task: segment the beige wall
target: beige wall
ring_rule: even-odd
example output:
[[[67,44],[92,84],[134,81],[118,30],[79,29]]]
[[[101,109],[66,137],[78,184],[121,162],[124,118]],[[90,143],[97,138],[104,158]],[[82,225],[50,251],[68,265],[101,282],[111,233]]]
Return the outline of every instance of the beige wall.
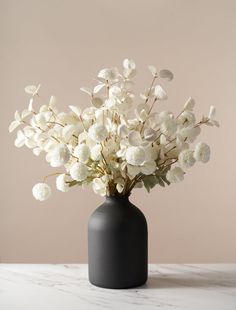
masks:
[[[105,0],[67,1],[45,0],[41,1],[29,0],[1,0],[0,83],[1,92],[0,109],[1,155],[0,186],[1,190],[0,213],[0,262],[87,262],[87,223],[89,215],[104,200],[89,189],[84,190],[77,188],[65,194],[56,191],[50,200],[44,203],[40,203],[34,200],[31,194],[31,187],[44,176],[52,171],[42,158],[37,158],[27,149],[17,149],[13,146],[14,135],[10,136],[6,130],[16,108],[23,109],[28,98],[23,91],[24,86],[30,83],[43,83],[42,96],[46,99],[51,93],[56,95],[61,109],[65,109],[68,104],[87,106],[86,96],[79,92],[79,86],[92,85],[92,79],[99,68],[120,64],[124,57],[130,57],[136,60],[140,74],[137,79],[138,86],[143,87],[149,83],[150,76],[146,69],[147,64],[155,64],[159,68],[170,68],[175,74],[175,80],[166,86],[169,92],[169,101],[163,104],[163,109],[179,110],[188,96],[192,95],[196,99],[200,118],[202,112],[207,113],[209,105],[214,104],[217,108],[218,118],[221,123],[221,129],[204,128],[201,139],[212,146],[212,158],[209,164],[195,166],[187,175],[184,182],[165,189],[155,188],[149,195],[143,190],[135,190],[131,200],[145,212],[149,225],[149,262],[236,262],[236,245],[235,164],[236,152],[235,139],[236,85],[235,81],[236,61],[236,1],[152,0],[138,0],[112,1]]]

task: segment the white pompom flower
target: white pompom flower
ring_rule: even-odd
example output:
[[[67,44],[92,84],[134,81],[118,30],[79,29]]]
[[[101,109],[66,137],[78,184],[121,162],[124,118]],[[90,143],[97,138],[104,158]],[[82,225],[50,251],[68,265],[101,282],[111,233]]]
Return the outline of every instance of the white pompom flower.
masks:
[[[105,126],[101,124],[93,124],[89,129],[88,133],[90,138],[95,141],[97,142],[101,142],[105,140],[107,138],[108,134],[108,132]]]
[[[200,161],[204,163],[208,162],[210,158],[210,147],[205,143],[199,142],[196,146],[194,152],[194,158],[198,161]]]
[[[175,134],[177,130],[177,123],[175,119],[174,119],[168,118],[170,119],[167,119],[161,124],[160,129],[162,133],[168,136],[171,136]]]
[[[102,176],[104,177],[98,178],[93,179],[92,186],[93,189],[95,193],[101,195],[101,196],[105,196],[107,193],[107,181],[108,181],[106,177],[107,176]]]
[[[193,151],[191,150],[185,149],[187,150],[184,150],[179,154],[178,159],[181,166],[185,168],[189,168],[193,166],[196,161],[193,155]]]
[[[180,118],[178,118],[181,124],[187,127],[187,126],[194,125],[196,121],[196,119],[194,113],[191,111],[186,110],[178,117]]]
[[[156,170],[157,166],[156,167],[156,162],[153,160],[149,160],[151,161],[146,161],[141,167],[141,172],[145,175],[149,175],[153,174]]]
[[[125,58],[123,62],[123,66],[125,69],[129,69],[134,70],[136,67],[135,62],[131,59],[126,58],[126,60]]]
[[[99,79],[111,82],[117,79],[118,75],[118,70],[115,66],[114,68],[106,68],[99,71],[98,76]]]
[[[48,153],[46,157],[46,160],[49,161],[51,166],[54,167],[59,167],[64,165],[69,161],[70,157],[70,152],[68,148],[65,144],[59,144]]]
[[[56,187],[59,191],[66,192],[69,190],[69,184],[67,182],[69,181],[69,177],[65,174],[60,174],[56,179]]]
[[[135,146],[131,146],[126,150],[126,154],[125,155],[127,163],[136,166],[138,166],[143,164],[145,160],[146,155],[145,154],[145,150],[141,147]]]
[[[175,75],[168,69],[158,70],[153,66],[148,67],[153,77],[149,84],[140,94],[141,101],[137,98],[135,84],[133,79],[137,72],[135,62],[127,57],[122,64],[121,70],[114,66],[103,69],[99,71],[96,84],[88,88],[83,86],[81,90],[87,94],[90,105],[84,108],[74,105],[69,105],[68,110],[64,112],[57,108],[56,98],[52,95],[41,104],[36,102],[39,91],[40,85],[27,85],[24,91],[30,95],[26,108],[21,111],[16,111],[13,120],[9,126],[9,132],[17,131],[15,146],[20,148],[24,146],[32,150],[35,155],[44,154],[47,162],[53,167],[61,167],[65,171],[49,174],[57,176],[55,181],[57,189],[63,192],[67,192],[71,186],[81,186],[92,185],[95,192],[103,196],[110,196],[130,194],[133,188],[143,185],[148,191],[156,185],[164,186],[166,184],[182,181],[186,170],[194,165],[196,161],[208,162],[210,155],[210,147],[204,143],[200,143],[192,150],[191,145],[200,133],[202,126],[220,126],[215,118],[216,110],[214,106],[210,106],[208,116],[204,114],[198,121],[193,113],[195,102],[191,97],[186,101],[182,110],[175,116],[176,110],[174,112],[168,110],[160,112],[155,103],[167,99],[166,92],[159,83],[159,78],[171,81]],[[51,193],[50,187],[44,183],[34,185],[33,194],[40,201],[48,198]]]
[[[85,144],[80,144],[76,146],[74,150],[74,156],[76,156],[79,160],[80,162],[85,163],[89,160],[90,154],[90,148]]]
[[[39,183],[33,186],[32,193],[35,199],[41,201],[47,200],[50,197],[51,193],[51,189],[49,185],[45,183]]]
[[[37,85],[29,85],[25,87],[25,91],[26,93],[31,95],[32,96],[38,95],[38,92],[41,86],[40,83],[39,85],[35,86]]]
[[[194,127],[185,127],[179,130],[179,134],[182,138],[184,140],[189,143],[195,142],[194,141],[200,133],[201,131],[200,127],[196,127],[192,126]]]
[[[90,153],[91,151],[91,158],[92,160],[97,161],[101,160],[102,156],[101,154],[102,150],[102,146],[100,144],[96,144],[95,146],[91,148]]]
[[[184,171],[179,167],[174,167],[174,168],[168,171],[166,175],[167,180],[171,183],[175,183],[183,181],[184,177]]]
[[[84,181],[87,177],[89,175],[89,171],[87,166],[85,164],[81,163],[75,163],[70,169],[70,176],[71,176],[73,180],[80,181]]]

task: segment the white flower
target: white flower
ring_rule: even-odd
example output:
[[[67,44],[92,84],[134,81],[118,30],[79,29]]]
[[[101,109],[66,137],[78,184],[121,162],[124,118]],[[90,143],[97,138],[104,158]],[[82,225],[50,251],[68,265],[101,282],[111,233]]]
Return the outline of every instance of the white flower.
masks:
[[[26,108],[21,111],[16,111],[12,122],[9,127],[10,132],[17,130],[15,146],[20,147],[25,146],[31,149],[35,155],[44,154],[47,162],[53,167],[64,167],[64,171],[56,179],[56,188],[64,193],[72,186],[79,184],[83,187],[91,183],[95,192],[103,196],[108,195],[123,194],[131,188],[143,186],[148,190],[157,184],[164,186],[163,183],[178,182],[184,178],[184,169],[193,166],[196,160],[204,162],[209,161],[210,149],[206,144],[201,143],[197,144],[195,150],[191,152],[190,145],[200,133],[202,125],[213,126],[220,126],[215,119],[215,107],[211,106],[208,116],[204,116],[198,122],[193,111],[195,101],[190,97],[184,105],[184,109],[175,117],[174,113],[170,111],[157,112],[155,104],[159,100],[167,100],[167,95],[162,86],[156,84],[156,77],[170,81],[175,77],[172,72],[166,69],[158,70],[153,66],[148,67],[153,77],[150,85],[136,99],[135,90],[135,84],[133,78],[136,74],[136,66],[134,60],[125,58],[120,73],[116,67],[106,68],[99,71],[95,84],[89,88],[83,86],[80,90],[89,95],[87,108],[82,109],[70,104],[66,112],[59,112],[56,106],[56,98],[52,96],[42,104],[37,99],[40,85],[29,85],[24,90],[30,95],[26,103]],[[41,200],[46,199],[51,193],[50,187],[44,183],[38,183],[33,190],[34,196]],[[167,181],[164,177],[157,182],[155,175],[157,170],[167,172]],[[178,167],[172,168],[175,162],[179,162]]]
[[[194,125],[196,121],[196,119],[194,113],[190,111],[186,110],[178,117],[178,118],[181,124],[182,124],[186,127],[192,125]]]
[[[102,80],[105,80],[111,82],[117,79],[118,75],[118,69],[114,67],[115,68],[107,68],[100,70],[100,72],[98,74],[98,78]]]
[[[70,174],[72,178],[73,179],[79,181],[84,181],[87,177],[89,175],[89,171],[87,166],[85,164],[81,163],[75,163],[70,169]]]
[[[179,167],[174,167],[174,168],[168,171],[166,175],[167,180],[171,183],[176,183],[182,181],[184,178],[184,171]]]
[[[39,126],[42,130],[46,130],[48,127],[48,121],[49,123],[52,116],[52,112],[50,111],[42,111],[34,116],[31,120],[31,124],[34,128],[38,128]]]
[[[179,134],[183,139],[185,141],[189,143],[192,143],[200,133],[201,131],[200,127],[186,127],[184,128],[183,128],[178,132]]]
[[[135,166],[142,165],[144,163],[145,159],[145,152],[143,148],[142,147],[132,146],[127,149],[126,154],[125,153],[127,163]]]
[[[149,160],[151,161],[146,161],[141,167],[141,172],[146,175],[149,175],[155,172],[157,167],[155,161],[153,160]]]
[[[64,165],[69,161],[70,157],[70,152],[68,148],[65,144],[59,144],[48,153],[46,157],[47,161],[49,161],[51,166],[54,167],[59,167]]]
[[[160,122],[162,122],[166,120],[173,119],[173,115],[172,112],[168,111],[163,111],[159,113],[158,117]]]
[[[41,86],[40,83],[39,85],[35,86],[37,85],[29,85],[25,87],[25,92],[33,96],[37,95],[39,90]]]
[[[149,145],[145,147],[146,159],[145,157],[146,161],[154,161],[158,158],[160,147],[155,145]]]
[[[69,179],[67,175],[65,174],[60,174],[56,179],[56,186],[59,191],[66,192],[69,190],[69,184],[65,182],[68,182]]]
[[[135,75],[136,71],[136,66],[133,60],[131,59],[125,59],[123,62],[123,69],[124,67],[123,75],[127,78],[131,78]]]
[[[27,108],[27,110],[23,110],[21,114],[17,111],[15,112],[14,117],[15,120],[10,124],[8,129],[10,133],[14,131],[21,123],[22,125],[22,121],[26,120],[24,119],[26,118],[31,114],[31,110],[30,112]]]
[[[96,144],[95,146],[91,148],[90,153],[91,151],[91,159],[95,161],[97,161],[101,160],[102,156],[101,157],[102,146],[100,144]]]
[[[179,162],[180,163],[182,167],[187,168],[189,168],[193,166],[196,160],[195,159],[193,155],[193,151],[186,149],[188,150],[184,150],[179,154],[178,158]]]
[[[196,145],[194,152],[194,158],[198,161],[200,161],[204,163],[208,162],[210,158],[210,148],[207,144],[200,142]]]
[[[87,162],[90,156],[90,151],[89,147],[85,144],[80,144],[76,146],[74,150],[74,155],[78,158],[80,162],[85,163]]]
[[[46,200],[50,197],[51,193],[51,189],[49,185],[45,183],[39,183],[33,186],[32,193],[36,200],[42,201]]]
[[[162,100],[166,100],[168,97],[166,93],[163,88],[159,85],[157,85],[156,87],[155,85],[154,93],[157,99]]]
[[[177,123],[175,119],[167,119],[161,124],[160,128],[162,133],[168,136],[171,136],[175,134],[177,129]]]
[[[108,134],[106,127],[100,124],[93,124],[89,129],[88,133],[91,139],[97,142],[101,142],[105,140]]]
[[[136,67],[135,62],[131,59],[125,58],[127,59],[124,59],[123,63],[123,67],[126,69],[130,69],[134,70]]]
[[[105,196],[107,192],[107,182],[106,178],[102,177],[103,178],[97,178],[93,179],[92,187],[95,193],[101,195],[101,196]]]

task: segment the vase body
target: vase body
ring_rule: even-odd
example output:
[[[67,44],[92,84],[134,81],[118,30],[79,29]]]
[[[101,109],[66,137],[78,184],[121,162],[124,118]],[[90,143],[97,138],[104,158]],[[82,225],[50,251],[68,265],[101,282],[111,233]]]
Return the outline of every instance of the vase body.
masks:
[[[148,248],[148,240],[147,223],[145,217],[139,208],[130,203],[128,197],[119,197],[107,197],[104,203],[94,211],[89,220],[88,231],[88,246],[89,280],[92,284],[100,287],[117,289],[134,287],[142,285],[146,282],[147,278]]]

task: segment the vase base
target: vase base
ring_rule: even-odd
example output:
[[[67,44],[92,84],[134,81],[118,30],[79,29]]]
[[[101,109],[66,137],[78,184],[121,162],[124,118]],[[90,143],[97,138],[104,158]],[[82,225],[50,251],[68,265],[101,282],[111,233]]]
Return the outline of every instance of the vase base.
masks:
[[[107,285],[100,283],[96,283],[92,281],[89,279],[90,284],[91,284],[97,287],[108,289],[130,289],[138,287],[145,285],[145,284],[147,281],[147,279],[144,280],[144,281],[137,283],[130,284],[124,285]]]

